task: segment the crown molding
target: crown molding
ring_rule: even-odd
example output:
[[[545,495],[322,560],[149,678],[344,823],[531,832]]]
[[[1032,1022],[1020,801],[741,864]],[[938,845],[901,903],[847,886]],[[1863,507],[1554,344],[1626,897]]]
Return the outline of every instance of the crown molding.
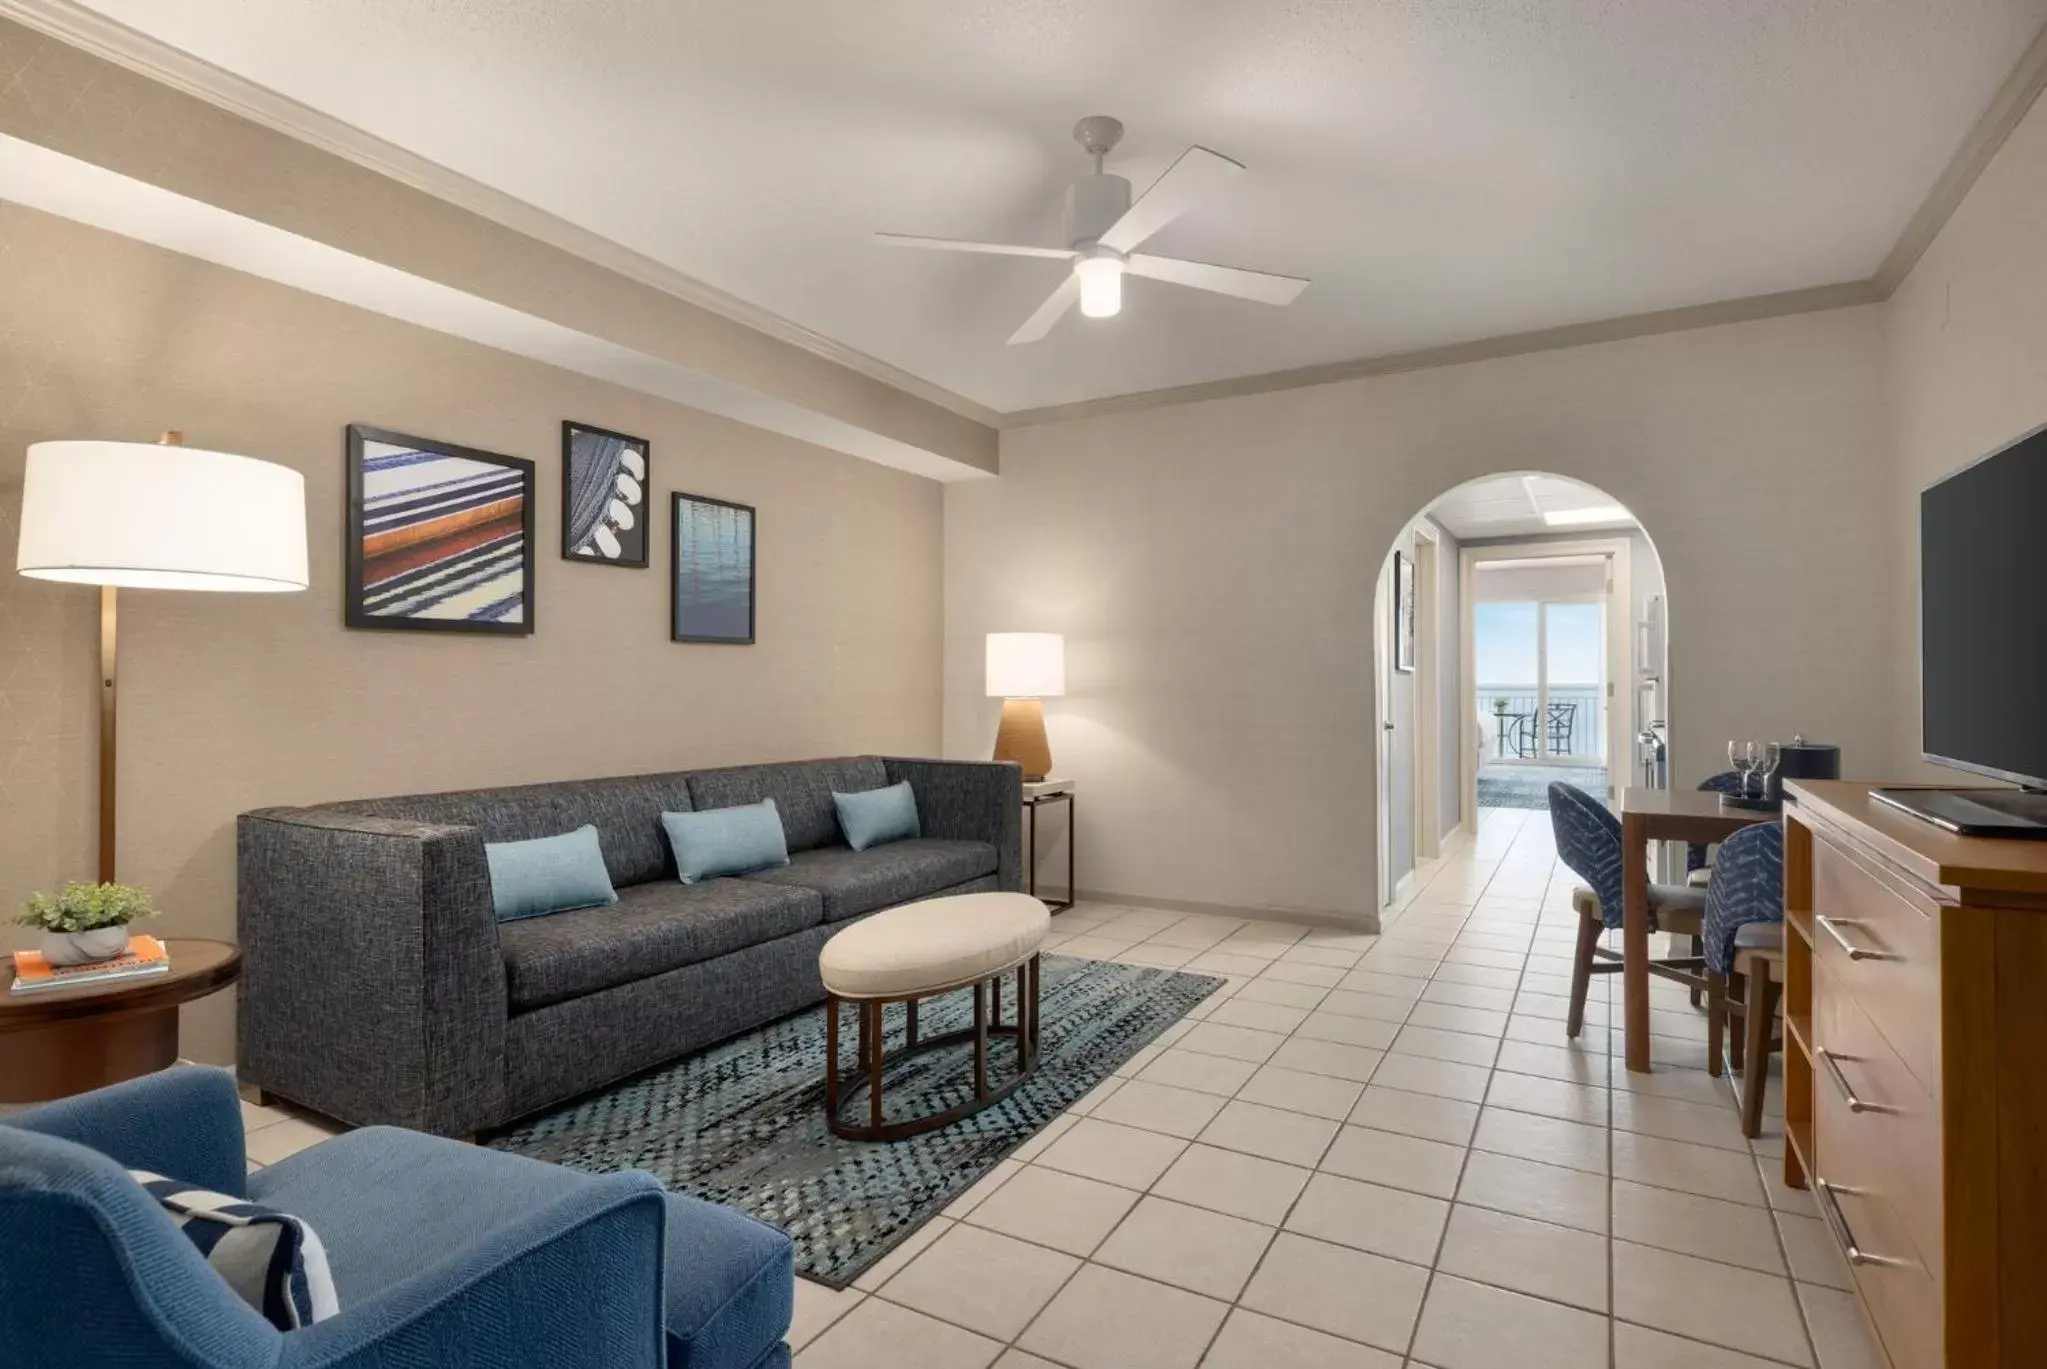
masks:
[[[1887,299],[1906,279],[2047,86],[2047,25],[2043,25],[1962,143],[1875,274],[1874,284]]]
[[[69,0],[0,0],[0,14],[57,40],[551,246],[991,428],[1000,425],[996,411],[693,278],[647,256],[167,44]]]
[[[1886,301],[1896,292],[2047,86],[2047,24],[2038,32],[1870,279],[1651,312],[1405,352],[1002,413],[780,317],[603,237],[101,15],[71,0],[0,0],[0,13],[42,33],[619,274],[992,428],[1012,429],[1093,416],[1283,390]]]
[[[1859,281],[1743,298],[1582,323],[1377,357],[1179,386],[1004,414],[1004,430],[1188,403],[1294,389],[1643,337],[1882,302],[1883,297],[1873,282]]]

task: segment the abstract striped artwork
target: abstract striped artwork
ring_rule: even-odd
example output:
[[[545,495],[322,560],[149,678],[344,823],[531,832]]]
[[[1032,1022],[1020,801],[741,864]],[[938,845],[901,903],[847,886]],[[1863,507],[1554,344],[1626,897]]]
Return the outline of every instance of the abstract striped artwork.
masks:
[[[532,631],[533,466],[530,462],[354,425],[349,429],[349,625],[358,627],[525,633]]]

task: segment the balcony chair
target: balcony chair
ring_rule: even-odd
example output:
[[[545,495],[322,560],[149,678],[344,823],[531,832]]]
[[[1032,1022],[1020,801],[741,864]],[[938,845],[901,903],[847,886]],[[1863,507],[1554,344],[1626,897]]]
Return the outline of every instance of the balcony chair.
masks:
[[[785,1369],[793,1292],[792,1246],[785,1234],[732,1210],[666,1192],[646,1173],[593,1175],[410,1131],[377,1126],[346,1133],[249,1174],[236,1083],[225,1071],[183,1066],[0,1118],[0,1362],[29,1369],[98,1365],[174,1365],[244,1369],[543,1366],[553,1369]],[[325,1247],[341,1305],[335,1316],[283,1332],[237,1297],[150,1194],[126,1173],[132,1167],[292,1214],[307,1222]]]
[[[1721,844],[1708,892],[1703,926],[1707,988],[1709,1073],[1721,1074],[1723,1042],[1732,1066],[1742,1074],[1741,1123],[1744,1136],[1759,1136],[1768,1069],[1783,975],[1783,832],[1778,824],[1758,824],[1735,833]],[[1726,1040],[1729,1015],[1743,1018],[1743,1031]]]
[[[1623,926],[1621,822],[1603,803],[1575,786],[1559,781],[1548,785],[1549,808],[1558,855],[1589,887],[1574,889],[1573,906],[1581,918],[1573,969],[1567,1035],[1575,1039],[1582,1027],[1586,996],[1593,973],[1610,973],[1623,969],[1622,955],[1598,944],[1604,931]],[[1705,890],[1652,883],[1649,887],[1650,930],[1697,937],[1702,929]],[[1705,988],[1700,956],[1651,959],[1649,972],[1699,990]]]

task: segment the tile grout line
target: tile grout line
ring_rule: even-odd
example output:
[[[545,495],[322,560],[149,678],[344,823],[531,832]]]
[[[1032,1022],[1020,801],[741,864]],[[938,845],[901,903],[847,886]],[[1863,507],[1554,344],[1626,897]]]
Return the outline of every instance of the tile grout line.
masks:
[[[1216,1332],[1211,1335],[1202,1353],[1204,1357],[1211,1350],[1223,1326],[1227,1325],[1230,1317],[1237,1308],[1242,1306],[1241,1297],[1255,1279],[1271,1249],[1281,1234],[1287,1234],[1286,1222],[1290,1220],[1302,1197],[1305,1193],[1306,1186],[1304,1182],[1302,1194],[1297,1194],[1294,1200],[1288,1206],[1287,1212],[1281,1217],[1277,1226],[1268,1228],[1272,1233],[1266,1242],[1265,1249],[1261,1252],[1258,1260],[1235,1298],[1227,1299],[1218,1299],[1194,1289],[1182,1289],[1181,1285],[1175,1284],[1163,1279],[1152,1280],[1150,1275],[1132,1275],[1125,1271],[1118,1271],[1129,1276],[1156,1282],[1165,1287],[1179,1289],[1187,1293],[1223,1303],[1226,1309],[1222,1318],[1218,1323]],[[1422,1002],[1438,1002],[1441,1000],[1430,1000],[1420,995],[1425,994],[1428,987],[1438,983],[1452,983],[1456,981],[1439,980],[1437,977],[1444,965],[1452,962],[1444,958],[1456,948],[1458,940],[1473,924],[1473,920],[1477,914],[1477,903],[1483,899],[1486,890],[1482,889],[1471,904],[1458,907],[1457,931],[1453,934],[1449,943],[1435,958],[1434,966],[1428,979],[1416,981],[1423,986],[1415,999],[1410,1001],[1408,1011],[1396,1029],[1396,1038],[1399,1030],[1411,1024],[1411,1018],[1417,1006]],[[1612,1232],[1613,1218],[1612,1206],[1613,1200],[1613,1185],[1617,1181],[1612,1172],[1612,1156],[1613,1134],[1618,1128],[1613,1124],[1612,1117],[1611,1096],[1613,1091],[1610,1085],[1604,1092],[1608,1096],[1609,1104],[1607,1128],[1608,1156],[1608,1173],[1606,1177],[1608,1181],[1608,1230],[1606,1234],[1609,1250],[1609,1278],[1608,1301],[1609,1342],[1609,1354],[1614,1353],[1612,1342],[1612,1327],[1619,1320],[1613,1306],[1611,1273],[1613,1245],[1616,1239]],[[1363,1125],[1351,1123],[1348,1116],[1342,1119],[1330,1119],[1314,1113],[1303,1113],[1295,1109],[1283,1107],[1275,1104],[1262,1104],[1262,1106],[1274,1107],[1278,1110],[1300,1116],[1313,1117],[1323,1121],[1334,1121],[1336,1125],[1335,1136],[1321,1147],[1321,1152],[1314,1164],[1306,1167],[1295,1165],[1290,1161],[1285,1163],[1294,1168],[1307,1168],[1311,1179],[1314,1175],[1325,1172],[1320,1169],[1320,1164],[1327,1156],[1328,1150],[1333,1146],[1335,1137],[1340,1137],[1344,1128],[1350,1125]],[[1517,1001],[1525,983],[1526,977],[1530,972],[1527,967],[1527,959],[1537,953],[1537,943],[1541,939],[1539,934],[1544,919],[1542,914],[1553,910],[1546,907],[1546,899],[1538,901],[1536,921],[1529,925],[1528,937],[1529,941],[1528,950],[1523,953],[1521,969],[1517,977],[1515,993]],[[1051,1302],[1055,1300],[1087,1264],[1098,1263],[1094,1257],[1115,1235],[1129,1219],[1130,1214],[1126,1213],[1102,1240],[1094,1244],[1087,1256],[1075,1257],[1069,1252],[1058,1252],[1070,1258],[1077,1258],[1079,1262],[1070,1276],[1061,1283],[1060,1287],[1046,1303],[1045,1307],[1049,1307]],[[1221,1097],[1224,1101],[1224,1106],[1231,1102],[1241,1101],[1250,1102],[1242,1098],[1243,1090],[1249,1087],[1250,1081],[1266,1068],[1280,1068],[1270,1065],[1270,1058],[1269,1054],[1264,1060],[1240,1062],[1251,1066],[1251,1070],[1244,1082],[1238,1085],[1229,1094],[1217,1094],[1204,1090],[1183,1090],[1185,1091],[1203,1093],[1210,1097]],[[1097,1118],[1107,1125],[1128,1127],[1133,1130],[1142,1131],[1147,1134],[1164,1135],[1180,1143],[1180,1150],[1177,1154],[1183,1154],[1194,1145],[1213,1145],[1214,1143],[1200,1141],[1198,1132],[1193,1138],[1175,1135],[1171,1133],[1156,1132],[1151,1128],[1130,1123],[1115,1121],[1105,1118]],[[1781,1226],[1776,1219],[1780,1214],[1776,1208],[1766,1202],[1760,1209],[1771,1218],[1777,1251],[1788,1272],[1789,1264],[1788,1251],[1784,1248]],[[1265,971],[1270,969],[1284,957],[1266,958],[1265,969],[1253,974],[1240,976],[1233,973],[1227,977],[1240,981],[1230,991],[1229,995],[1217,1003],[1229,1001],[1229,997],[1233,997],[1244,988],[1246,984],[1265,977]],[[1492,1076],[1502,1069],[1497,1063],[1497,1053],[1509,1038],[1502,1036],[1491,1038],[1495,1043],[1495,1063],[1489,1068],[1486,1092],[1478,1102],[1478,1108],[1482,1115],[1484,1109],[1493,1105],[1489,1100],[1493,1081]],[[1380,1060],[1374,1064],[1372,1075],[1363,1081],[1345,1079],[1340,1076],[1316,1076],[1331,1079],[1347,1084],[1353,1084],[1359,1086],[1361,1098],[1365,1089],[1373,1086],[1371,1081],[1376,1075],[1386,1056],[1392,1054],[1390,1047],[1385,1051],[1380,1052]],[[1439,1237],[1436,1252],[1429,1267],[1429,1283],[1424,1290],[1423,1306],[1426,1306],[1428,1286],[1432,1286],[1436,1267],[1440,1262],[1442,1249],[1447,1240],[1448,1222],[1446,1217],[1444,1233]],[[1334,986],[1312,985],[1307,987],[1318,989],[1322,992],[1314,1005],[1302,1010],[1305,1015],[1311,1016],[1322,1008]],[[1460,1174],[1456,1188],[1461,1188],[1464,1169],[1468,1166],[1472,1151],[1480,1149],[1476,1144],[1474,1135],[1463,1147],[1464,1155],[1460,1167]],[[1156,1185],[1167,1170],[1161,1170],[1160,1175],[1154,1178],[1143,1190],[1138,1192],[1139,1201],[1148,1196],[1157,1197],[1161,1201],[1181,1201],[1177,1199],[1169,1199],[1155,1193]],[[1328,1242],[1297,1232],[1292,1233],[1304,1240],[1308,1240],[1321,1245],[1329,1245],[1334,1249],[1355,1250],[1355,1247],[1346,1246],[1339,1242]],[[1562,1303],[1555,1300],[1542,1298],[1538,1295],[1525,1293],[1515,1289],[1503,1290],[1518,1296],[1535,1298],[1539,1301],[1547,1301],[1561,1307],[1574,1308],[1574,1304]],[[1025,1324],[1025,1330],[1018,1333],[1017,1337],[1010,1340],[1006,1345],[1016,1347],[1021,1338],[1028,1330],[1043,1315],[1044,1307]],[[1375,940],[1374,945],[1359,956],[1358,961],[1353,963],[1350,969],[1369,968],[1365,963],[1373,951],[1378,948],[1379,942]],[[1290,1325],[1300,1326],[1310,1331],[1325,1335],[1331,1334],[1321,1328],[1309,1326],[1285,1317],[1275,1317],[1274,1319]],[[1317,1038],[1298,1038],[1296,1035],[1301,1025],[1305,1025],[1305,1016],[1303,1022],[1283,1033],[1269,1033],[1283,1038],[1282,1045],[1285,1040],[1302,1039],[1312,1040]],[[902,1307],[906,1306],[884,1296],[885,1286],[872,1294],[864,1294],[860,1300],[864,1301],[868,1296],[879,1297],[892,1306]],[[1666,1140],[1676,1144],[1700,1145],[1696,1142],[1688,1142],[1672,1137],[1658,1137],[1653,1133],[1637,1133],[1655,1139]],[[1161,1048],[1143,1068],[1147,1068],[1166,1050],[1175,1049],[1176,1043],[1162,1043]],[[1688,1336],[1677,1336],[1673,1332],[1659,1330],[1658,1334],[1675,1336],[1690,1343],[1705,1345],[1712,1343],[1698,1341]],[[1137,1080],[1142,1072],[1141,1068],[1137,1074],[1126,1076],[1111,1076],[1120,1079],[1119,1090],[1121,1086]],[[1505,864],[1504,858],[1495,862],[1493,873],[1488,877],[1487,888],[1493,878],[1497,878],[1499,871]],[[1416,1327],[1410,1338],[1410,1356],[1416,1338],[1419,1332],[1420,1311],[1418,1308]],[[1030,1162],[1019,1162],[1019,1170],[1027,1165],[1038,1163],[1038,1157],[1045,1153],[1047,1147],[1034,1154]],[[1523,1218],[1548,1226],[1557,1226],[1561,1229],[1578,1231],[1578,1228],[1563,1227],[1562,1224],[1543,1222],[1539,1219]],[[1353,1344],[1367,1344],[1369,1343],[1352,1341],[1348,1336],[1337,1335],[1336,1339]],[[1605,1054],[1606,1066],[1610,1072],[1613,1066],[1610,1050]],[[1686,1190],[1666,1190],[1694,1197],[1707,1197],[1708,1195],[1689,1194]],[[1416,901],[1412,899],[1399,911],[1405,912],[1416,906]],[[1216,1211],[1218,1209],[1204,1209],[1199,1202],[1187,1204],[1200,1210]],[[1305,937],[1296,937],[1291,944],[1297,947],[1304,942]],[[1156,1087],[1173,1088],[1178,1086],[1167,1084],[1160,1084],[1155,1081],[1147,1081],[1153,1083]],[[1219,1149],[1241,1154],[1249,1152],[1234,1152],[1234,1147],[1220,1146]],[[1272,1316],[1273,1314],[1247,1308],[1246,1311],[1253,1311],[1262,1316]],[[1519,1113],[1520,1110],[1501,1105],[1501,1110]],[[1727,1266],[1733,1268],[1744,1269],[1750,1272],[1758,1272],[1747,1266]],[[1547,1081],[1574,1085],[1577,1081],[1551,1080]],[[1762,1158],[1752,1153],[1747,1157],[1753,1163]],[[1067,1173],[1048,1165],[1042,1167],[1057,1173]],[[1162,931],[1168,929],[1173,923],[1161,924],[1157,930]],[[1189,1048],[1182,1048],[1193,1054],[1205,1054],[1207,1053]],[[1542,1164],[1547,1163],[1542,1161],[1525,1161],[1525,1157],[1511,1157],[1523,1160],[1528,1163]],[[1458,1201],[1454,1195],[1448,1202],[1453,1209]],[[972,1214],[971,1208],[959,1221],[970,1219]],[[1553,860],[1550,884],[1554,883],[1555,872]],[[1116,1266],[1101,1264],[1101,1268],[1115,1270]],[[1524,1115],[1548,1117],[1548,1114],[1530,1113]],[[1094,1114],[1076,1115],[1076,1121]],[[992,1228],[975,1226],[980,1230],[993,1232]],[[1465,1033],[1479,1039],[1486,1039],[1475,1033]],[[821,1335],[830,1329],[829,1325],[816,1334]],[[1519,1071],[1507,1070],[1506,1073],[1519,1075]],[[974,1335],[985,1337],[985,1333],[973,1332]],[[1138,1203],[1133,1204],[1130,1212],[1134,1212]],[[1709,1149],[1727,1149],[1718,1147],[1701,1147]],[[1483,1208],[1481,1204],[1472,1204],[1471,1206]],[[961,1330],[971,1331],[971,1328],[960,1327]],[[1271,982],[1291,982],[1276,979]],[[1412,1057],[1419,1059],[1428,1059],[1433,1057]],[[1554,1120],[1569,1121],[1568,1117]],[[1025,1241],[1024,1243],[1036,1245],[1036,1242]],[[1532,1078],[1543,1078],[1543,1076],[1525,1076]],[[1672,1101],[1685,1102],[1689,1100],[1678,1099]],[[945,1318],[934,1318],[944,1323]],[[1688,1254],[1688,1252],[1671,1252],[1678,1254]],[[1455,1031],[1454,1027],[1442,1030]],[[1253,1003],[1261,1000],[1245,1000]],[[1728,1149],[1727,1153],[1739,1153]],[[1381,1256],[1381,1258],[1397,1258],[1389,1256]],[[1398,1092],[1408,1092],[1405,1090],[1392,1090]],[[1509,1015],[1510,1019],[1514,1015],[1510,1010]],[[1564,1169],[1573,1169],[1569,1166],[1563,1166]],[[1005,1237],[1009,1239],[1022,1239],[1014,1237]],[[930,1313],[919,1313],[929,1317]],[[958,1325],[955,1323],[945,1322],[949,1325]],[[1165,1169],[1171,1169],[1170,1162]],[[986,1197],[993,1197],[993,1191]],[[1499,1285],[1485,1285],[1493,1288]],[[1398,1188],[1398,1184],[1388,1186]],[[1484,1280],[1476,1281],[1484,1285]],[[923,1257],[921,1251],[917,1258]],[[1297,963],[1314,963],[1312,962],[1293,962]],[[1739,1204],[1745,1207],[1753,1205]],[[1804,1311],[1801,1305],[1801,1317]],[[1582,1307],[1574,1310],[1583,1311]],[[1726,1263],[1719,1261],[1712,1261],[1716,1263]],[[1233,1057],[1216,1057],[1220,1058],[1235,1058]],[[1695,1256],[1689,1258],[1705,1258]],[[1103,1099],[1105,1104],[1109,1099]],[[898,1275],[903,1271],[897,1270]],[[1308,1071],[1311,1075],[1315,1071]],[[1728,1201],[1721,1198],[1719,1201]],[[1787,1280],[1792,1283],[1796,1280]],[[839,1319],[835,1318],[833,1324]],[[1013,1173],[1010,1178],[1015,1178]],[[892,1280],[896,1275],[891,1275]],[[1510,851],[1513,843],[1510,843]],[[1134,944],[1146,944],[1141,942]],[[1457,1063],[1453,1061],[1445,1063]],[[1114,1096],[1113,1090],[1110,1096]],[[1398,1135],[1404,1133],[1392,1133]],[[1089,1176],[1077,1176],[1085,1178]],[[914,1259],[909,1263],[915,1263]],[[988,1199],[984,1197],[984,1202]]]

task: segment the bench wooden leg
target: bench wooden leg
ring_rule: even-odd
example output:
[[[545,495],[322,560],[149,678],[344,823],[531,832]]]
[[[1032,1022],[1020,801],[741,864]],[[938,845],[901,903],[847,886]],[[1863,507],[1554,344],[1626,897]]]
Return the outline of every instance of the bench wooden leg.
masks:
[[[999,986],[999,980],[983,980],[974,984],[974,1091],[976,1098],[985,1098],[988,1092],[987,1081],[988,1005],[989,990]]]
[[[870,1125],[878,1129],[883,1123],[883,1074],[884,1040],[883,1005],[879,1000],[863,1004],[863,1037],[868,1053],[867,1065],[869,1080],[870,1108]]]
[[[839,1002],[836,996],[828,993],[826,998],[827,1020],[827,1073],[826,1088],[828,1117],[837,1121],[839,1108]]]

